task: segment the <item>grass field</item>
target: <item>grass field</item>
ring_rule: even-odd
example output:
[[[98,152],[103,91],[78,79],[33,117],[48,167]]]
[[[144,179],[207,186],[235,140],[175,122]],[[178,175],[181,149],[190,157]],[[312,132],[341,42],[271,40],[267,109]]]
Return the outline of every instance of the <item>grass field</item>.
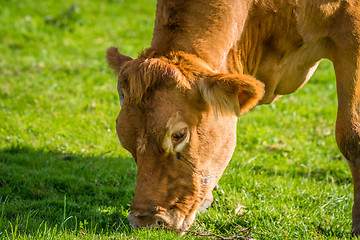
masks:
[[[116,89],[116,81],[103,59],[106,48],[115,44],[123,53],[135,58],[138,52],[150,44],[154,19],[156,1],[142,0],[98,0],[68,1],[0,0],[0,238],[7,239],[178,239],[179,235],[161,230],[133,230],[128,227],[127,215],[135,187],[136,165],[129,154],[118,143],[115,128],[115,119],[120,109]],[[204,233],[211,232],[227,237],[235,227],[248,230],[250,236],[257,239],[338,239],[350,238],[352,196],[352,183],[350,171],[336,146],[334,131],[337,105],[334,73],[331,63],[325,61],[320,66],[312,80],[302,89],[293,95],[285,96],[273,105],[259,106],[238,121],[238,145],[232,160],[220,181],[220,190],[214,193],[216,198],[213,206],[208,212],[200,214],[191,230]],[[241,213],[235,211],[241,204],[246,207]],[[237,230],[238,235],[246,235],[246,231]],[[189,233],[182,238],[189,239],[194,237]]]

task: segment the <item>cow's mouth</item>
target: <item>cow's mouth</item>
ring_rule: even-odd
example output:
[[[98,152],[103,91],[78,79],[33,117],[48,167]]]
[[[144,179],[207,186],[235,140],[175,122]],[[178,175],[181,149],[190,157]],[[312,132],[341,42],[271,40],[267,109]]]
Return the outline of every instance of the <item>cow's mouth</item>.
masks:
[[[134,215],[130,213],[128,216],[130,227],[137,228],[145,227],[158,228],[166,228],[166,224],[167,225],[165,221],[158,217],[149,215]]]
[[[182,210],[178,207],[174,207],[170,209],[165,209],[161,207],[157,207],[151,211],[132,209],[131,210],[128,216],[128,219],[131,227],[136,228],[148,227],[153,228],[158,228],[170,230],[175,231],[181,235],[182,235],[190,228],[194,221],[196,216],[197,212],[201,212],[206,210],[211,204],[213,200],[212,192],[205,198],[200,201],[196,201],[187,211]]]
[[[193,222],[195,218],[196,213],[186,216],[179,211],[174,209],[168,212],[164,212],[162,211],[155,214],[141,214],[131,211],[128,216],[128,219],[131,227],[136,228],[141,228],[145,227],[165,229],[175,231],[182,235],[189,229]]]

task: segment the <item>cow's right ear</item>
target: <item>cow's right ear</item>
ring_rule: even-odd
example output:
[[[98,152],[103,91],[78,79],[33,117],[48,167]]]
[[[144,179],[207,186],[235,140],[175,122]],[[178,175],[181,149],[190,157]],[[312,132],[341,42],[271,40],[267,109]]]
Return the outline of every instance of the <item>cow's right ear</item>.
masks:
[[[114,71],[115,75],[118,76],[120,72],[122,66],[127,62],[132,60],[132,58],[127,56],[120,53],[116,47],[111,47],[107,49],[106,56],[107,61],[109,65]]]
[[[216,111],[222,113],[231,112],[238,116],[242,115],[252,108],[255,107],[264,94],[264,84],[252,77],[248,75],[220,74],[214,74],[207,77],[202,81],[200,85],[200,89],[203,99],[214,107]]]

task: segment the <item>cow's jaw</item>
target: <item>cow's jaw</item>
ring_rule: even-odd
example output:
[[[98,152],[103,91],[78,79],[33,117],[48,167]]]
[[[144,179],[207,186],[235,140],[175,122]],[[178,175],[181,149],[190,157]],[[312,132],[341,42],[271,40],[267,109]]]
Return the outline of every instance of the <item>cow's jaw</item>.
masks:
[[[141,211],[131,210],[128,216],[128,219],[131,227],[138,228],[144,227],[157,228],[162,228],[172,230],[182,235],[190,228],[194,221],[197,213],[203,211],[210,206],[213,198],[212,195],[212,190],[217,184],[219,177],[215,177],[215,174],[210,180],[207,175],[203,175],[203,177],[199,179],[199,183],[198,185],[201,190],[192,198],[194,198],[193,205],[186,210],[176,207],[172,209],[167,209],[160,207],[156,207],[156,209],[147,211]],[[202,179],[206,179],[206,185]],[[203,202],[208,201],[205,203]]]

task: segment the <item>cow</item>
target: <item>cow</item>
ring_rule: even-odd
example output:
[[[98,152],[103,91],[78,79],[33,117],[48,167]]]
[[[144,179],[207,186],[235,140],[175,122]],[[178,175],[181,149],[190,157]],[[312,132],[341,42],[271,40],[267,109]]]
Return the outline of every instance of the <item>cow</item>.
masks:
[[[281,96],[295,92],[309,80],[321,60],[325,58],[333,62],[337,81],[338,109],[335,134],[338,147],[350,166],[354,184],[354,202],[352,212],[352,232],[357,236],[360,232],[360,0],[158,0],[153,36],[150,47],[141,52],[136,60],[121,54],[115,46],[107,49],[107,61],[117,77],[121,109],[116,121],[117,132],[121,145],[131,153],[137,165],[135,193],[130,208],[128,219],[131,227],[162,226],[183,233],[191,226],[198,211],[207,208],[212,202],[212,192],[233,154],[236,144],[236,129],[238,117],[258,105],[272,103]]]

